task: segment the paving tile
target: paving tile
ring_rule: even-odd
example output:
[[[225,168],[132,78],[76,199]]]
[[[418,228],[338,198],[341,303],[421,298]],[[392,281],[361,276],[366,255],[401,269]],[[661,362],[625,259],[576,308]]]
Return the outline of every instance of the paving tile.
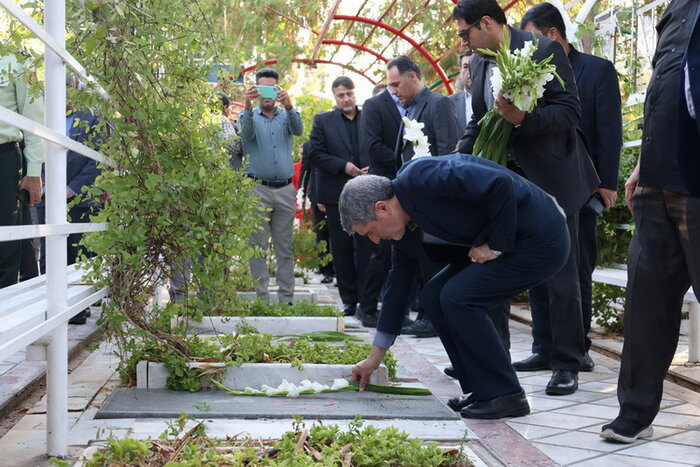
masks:
[[[607,442],[601,438],[597,433],[590,433],[582,431],[571,431],[560,434],[557,434],[552,436],[539,438],[538,442],[568,447],[609,453],[610,452],[618,451],[627,447],[626,445]]]
[[[520,417],[516,420],[521,423],[571,430],[574,430],[600,423],[600,419],[573,415],[565,416],[550,412],[541,412],[523,417]]]
[[[532,443],[536,447],[553,460],[561,465],[566,465],[600,456],[602,452],[583,449],[559,446],[537,442]]]
[[[575,402],[558,399],[551,397],[541,397],[530,395],[526,395],[532,412],[539,412],[562,408],[577,403]]]
[[[688,415],[700,416],[700,406],[695,405],[691,404],[680,404],[676,405],[662,409],[662,412],[669,413],[675,413],[679,414]]]
[[[695,428],[700,427],[700,417],[696,416],[662,412],[660,412],[653,421],[653,425],[683,428]]]
[[[526,440],[531,440],[554,435],[568,432],[566,430],[554,428],[532,425],[524,424],[516,422],[508,421],[507,424],[523,436]]]
[[[536,372],[518,373],[518,377],[521,383],[522,384],[533,385],[537,386],[546,387],[550,380],[552,376],[552,371],[543,371],[541,372]]]
[[[700,460],[700,447],[677,444],[667,443],[660,441],[653,441],[636,445],[619,452],[621,454],[649,459],[655,459],[683,463],[691,463],[697,465]]]
[[[594,401],[605,398],[607,396],[603,393],[600,393],[584,391],[578,391],[572,394],[567,395],[555,396],[551,396],[547,395],[544,389],[540,389],[542,390],[536,392],[532,392],[530,395],[555,398],[560,400],[576,402],[581,403],[586,403]]]
[[[645,459],[615,453],[591,459],[575,464],[578,467],[679,467],[686,464],[681,464],[673,462],[666,462],[661,460],[651,459]]]
[[[663,438],[664,439],[660,440],[666,443],[672,443],[700,447],[700,430],[695,430],[687,431]],[[700,459],[698,461],[700,464]]]
[[[617,414],[617,410],[602,405],[588,404],[576,404],[578,405],[573,405],[552,411],[554,413],[564,415],[573,415],[589,417],[593,417],[604,420],[612,419]]]
[[[585,382],[579,384],[579,390],[587,391],[596,392],[615,395],[617,392],[617,381],[614,382],[597,381],[593,382]]]

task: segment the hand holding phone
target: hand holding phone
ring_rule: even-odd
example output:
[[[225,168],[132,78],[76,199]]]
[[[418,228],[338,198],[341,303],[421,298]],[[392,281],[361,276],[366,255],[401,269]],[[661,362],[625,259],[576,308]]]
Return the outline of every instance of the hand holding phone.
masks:
[[[256,85],[255,87],[258,91],[261,98],[276,99],[278,92],[279,88],[278,86],[274,86]]]

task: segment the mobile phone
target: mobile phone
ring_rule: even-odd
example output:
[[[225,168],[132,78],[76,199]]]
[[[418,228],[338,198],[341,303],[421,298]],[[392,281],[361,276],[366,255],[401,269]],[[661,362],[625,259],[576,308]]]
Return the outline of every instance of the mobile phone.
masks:
[[[598,193],[594,193],[588,201],[586,205],[588,209],[589,209],[597,215],[600,216],[605,209],[605,205],[601,197]]]
[[[279,88],[278,86],[274,86],[256,85],[256,87],[260,95],[260,97],[265,98],[276,99]]]

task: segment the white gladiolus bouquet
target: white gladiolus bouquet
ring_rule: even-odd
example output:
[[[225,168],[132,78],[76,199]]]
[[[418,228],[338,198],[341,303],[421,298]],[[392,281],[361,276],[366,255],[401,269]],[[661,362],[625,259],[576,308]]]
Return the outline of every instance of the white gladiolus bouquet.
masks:
[[[402,119],[404,123],[404,139],[412,143],[414,147],[414,158],[425,157],[431,156],[429,140],[427,136],[423,133],[424,123],[415,120],[411,120],[404,116]]]
[[[526,41],[523,48],[510,52],[510,38],[508,29],[504,27],[504,41],[497,53],[487,49],[480,49],[481,53],[495,57],[497,62],[497,67],[493,71],[491,83],[494,99],[497,100],[501,96],[521,110],[530,113],[535,107],[538,99],[543,96],[545,85],[555,77],[563,87],[565,83],[556,72],[556,66],[550,63],[552,55],[539,62],[533,61],[532,56],[537,49],[539,41],[533,34],[533,41]],[[474,154],[493,161],[505,166],[507,162],[507,151],[508,141],[514,126],[502,117],[493,107],[484,116],[479,122],[481,128],[473,150]]]

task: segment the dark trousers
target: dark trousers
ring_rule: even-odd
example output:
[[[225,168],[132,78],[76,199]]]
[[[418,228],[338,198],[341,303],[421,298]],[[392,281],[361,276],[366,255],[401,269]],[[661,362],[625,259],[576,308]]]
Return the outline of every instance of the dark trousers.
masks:
[[[0,150],[0,226],[11,226],[20,224],[20,215],[18,197],[18,188],[22,173],[22,153],[18,146],[10,145],[1,145]],[[20,263],[21,241],[0,242],[0,288],[12,285],[18,282]]]
[[[365,236],[354,235],[356,244],[358,259],[358,271],[360,271],[360,280],[359,313],[360,317],[378,312],[377,308],[378,302],[391,265],[391,242],[385,240],[376,245]],[[363,269],[363,262],[365,266]]]
[[[618,397],[620,404],[620,417],[644,427],[651,424],[659,410],[663,389],[664,378],[673,358],[678,343],[683,297],[691,283],[697,297],[700,293],[700,198],[686,196],[664,190],[638,186],[633,198],[634,218],[636,227],[630,245],[628,257],[628,277],[624,321],[624,343],[618,387]]]
[[[95,254],[78,245],[83,236],[83,233],[75,233],[69,235],[67,241],[67,264],[70,265],[78,261],[81,254],[91,258]],[[88,206],[74,206],[67,212],[71,223],[90,223],[89,217],[95,214],[95,208]],[[46,243],[45,238],[41,238],[41,251],[39,261],[39,266],[42,274],[46,273]],[[37,206],[38,221],[40,225],[45,223],[46,216],[45,206]]]
[[[591,341],[588,335],[591,327],[592,313],[592,274],[596,266],[597,258],[597,234],[598,216],[588,208],[584,207],[579,212],[579,221],[578,236],[579,250],[578,267],[581,298],[581,309],[585,352],[589,352]],[[533,311],[533,340],[532,352],[549,356],[552,348],[551,319],[548,306],[536,306],[537,312]],[[545,290],[535,290],[536,300],[538,292],[542,294],[541,301],[548,300]]]
[[[569,237],[563,224],[551,227],[560,230],[554,239],[536,248],[525,251],[517,249],[487,263],[467,266],[451,264],[430,280],[423,289],[422,300],[429,318],[434,325],[456,372],[462,389],[464,393],[472,392],[477,400],[487,400],[507,394],[518,393],[521,388],[506,351],[500,340],[489,312],[513,296],[545,280],[561,268],[569,256]]]
[[[315,231],[317,243],[325,240],[327,247],[327,252],[332,254],[331,249],[331,242],[326,214],[319,209],[316,203],[312,203],[313,227],[314,233]],[[325,276],[333,276],[334,274],[333,262],[331,261],[326,264],[319,267],[319,272]]]
[[[25,239],[21,241],[20,281],[24,281],[39,276],[38,256],[39,244],[39,239]],[[32,218],[31,208],[27,206],[21,206],[21,225],[31,225],[37,223]]]
[[[356,264],[354,240],[355,235],[351,236],[343,230],[340,221],[340,217],[337,204],[326,204],[326,215],[331,247],[331,252],[333,259],[333,265],[338,286],[340,296],[343,303],[349,305],[357,303],[359,294],[359,276]]]
[[[578,213],[567,218],[567,224],[571,247],[567,260],[561,269],[545,282],[529,290],[533,327],[533,352],[550,356],[550,367],[554,370],[566,370],[577,374],[584,354],[584,343],[578,263]],[[542,345],[550,342],[549,349]]]

